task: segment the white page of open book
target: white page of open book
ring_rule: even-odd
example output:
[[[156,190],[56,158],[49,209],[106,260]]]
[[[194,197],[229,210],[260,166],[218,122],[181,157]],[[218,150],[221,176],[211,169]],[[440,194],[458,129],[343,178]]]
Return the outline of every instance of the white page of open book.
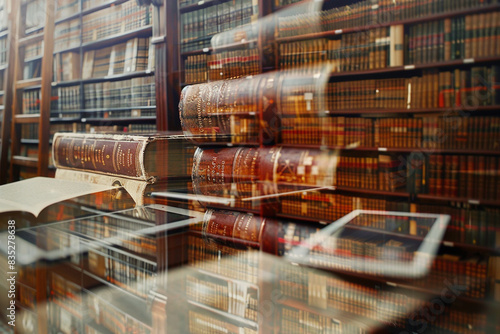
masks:
[[[55,203],[77,197],[89,194],[113,189],[114,187],[110,185],[101,185],[82,182],[63,180],[45,177],[36,177],[0,186],[0,212],[21,211],[32,213],[36,217],[46,207]]]

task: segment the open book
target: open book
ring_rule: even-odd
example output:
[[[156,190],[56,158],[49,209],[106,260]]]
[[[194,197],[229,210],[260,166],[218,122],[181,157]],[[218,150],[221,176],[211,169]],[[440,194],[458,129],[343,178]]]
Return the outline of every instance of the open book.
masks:
[[[48,206],[69,199],[94,193],[114,189],[113,185],[92,184],[92,183],[57,179],[44,177],[36,177],[29,179],[20,181],[0,186],[0,212],[22,211],[32,213],[36,218],[42,210]]]

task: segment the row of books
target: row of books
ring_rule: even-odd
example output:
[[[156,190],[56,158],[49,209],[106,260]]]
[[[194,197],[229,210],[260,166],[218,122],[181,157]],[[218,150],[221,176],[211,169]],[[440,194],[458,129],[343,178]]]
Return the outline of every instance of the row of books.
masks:
[[[84,104],[86,109],[103,108],[122,108],[137,107],[154,106],[156,103],[155,76],[145,76],[119,81],[106,81],[101,83],[85,84],[83,89],[84,97]]]
[[[30,263],[32,264],[26,264],[18,267],[18,282],[19,282],[29,287],[34,288],[36,287],[37,274],[36,269],[36,264]]]
[[[8,17],[7,4],[6,0],[0,0],[0,31],[6,30],[8,27]]]
[[[89,292],[85,294],[86,304],[89,316],[98,326],[102,326],[110,332],[118,334],[131,334],[135,333],[140,334],[146,334],[151,332],[150,327],[146,324],[133,317],[133,315],[123,312],[107,301],[93,293]],[[87,328],[85,333],[94,334],[102,332],[93,328],[91,324],[87,324]]]
[[[438,116],[407,118],[374,118],[352,117],[287,117],[281,119],[281,142],[287,144],[324,145],[331,147],[347,147],[351,146],[368,147],[444,149],[475,149],[496,150],[500,149],[500,118],[487,116],[477,117],[469,117],[457,115],[446,117]]]
[[[254,321],[257,321],[258,291],[257,289],[235,281],[222,279],[208,275],[188,275],[186,278],[186,295],[187,299],[234,315]]]
[[[36,89],[32,90],[24,91],[22,93],[23,98],[23,102],[22,107],[23,114],[35,114],[40,113],[40,104],[41,100],[40,99],[41,93],[40,89]]]
[[[307,310],[288,307],[281,307],[279,311],[280,327],[284,332],[291,333],[297,332],[302,333],[320,333],[324,332],[337,334],[344,333],[357,333],[364,334],[368,332],[366,331],[355,324],[344,323],[336,319],[319,314],[313,313]]]
[[[43,27],[45,25],[46,13],[46,0],[35,0],[27,3],[26,6],[26,10],[24,18],[25,18],[25,28],[26,30]]]
[[[316,299],[321,297],[323,305],[319,309],[326,308],[357,316],[374,321],[377,328],[386,325],[398,328],[416,328],[417,322],[421,320],[415,310],[432,309],[432,304],[424,296],[414,295],[408,295],[401,290],[392,291],[349,282],[335,277],[311,273],[298,267],[288,267],[282,266],[279,276],[280,290],[282,294],[294,300],[301,300],[304,305],[314,306],[318,307]],[[282,308],[282,326],[288,326],[290,331],[300,328],[308,332],[329,329],[329,333],[343,333],[348,329],[341,326],[348,326],[350,332],[363,333],[365,323],[352,320],[344,324],[341,319],[330,319],[320,315],[325,312],[314,313],[301,309],[294,302],[294,307],[288,306]],[[486,315],[479,312],[467,312],[449,305],[444,307],[437,320],[429,325],[433,332],[444,332],[448,330],[454,332],[464,332],[472,329],[476,333],[486,333],[487,329]],[[322,294],[314,293],[314,287],[323,285]],[[346,319],[356,319],[353,317],[346,317]],[[439,286],[443,287],[443,280]],[[422,324],[418,322],[418,327]]]
[[[72,20],[59,23],[55,25],[54,32],[54,52],[59,52],[62,50],[66,49],[79,47],[81,43],[80,37],[81,33],[81,25],[80,20],[81,19],[77,18]]]
[[[333,31],[341,29],[355,28],[395,22],[412,18],[423,17],[433,14],[451,12],[458,10],[468,9],[497,4],[497,0],[489,0],[480,2],[467,0],[457,1],[450,1],[434,0],[423,2],[416,0],[404,0],[390,3],[383,0],[367,0],[344,6],[325,10],[320,13],[314,12],[278,17],[278,24],[277,33],[279,37],[287,37],[319,32],[326,31]]]
[[[42,61],[41,58],[36,59],[36,58],[24,64],[23,73],[23,80],[37,78],[41,77],[41,65]]]
[[[416,204],[416,212],[423,212],[445,214],[450,215],[451,219],[450,223],[445,235],[445,240],[473,245],[483,246],[492,248],[497,247],[500,243],[500,237],[497,232],[500,231],[500,209],[493,207],[487,207],[483,208],[465,203],[454,203],[445,207],[436,205],[426,204]]]
[[[8,45],[8,41],[7,36],[3,36],[5,37],[0,37],[0,66],[7,64],[7,59]]]
[[[285,43],[280,43],[279,62],[282,69],[294,68],[302,64],[313,64],[326,61],[332,64],[333,71],[337,72],[378,69],[394,66],[402,66],[404,61],[404,53],[403,49],[404,37],[404,27],[401,25],[395,25],[390,27],[385,27],[373,29],[368,32],[361,32],[342,35],[340,39],[335,40],[325,39],[314,39],[310,40]]]
[[[281,294],[291,299],[300,301],[306,305],[334,311],[341,311],[377,322],[379,327],[389,321],[399,327],[404,326],[407,315],[423,304],[425,300],[403,294],[399,291],[377,289],[371,286],[350,282],[344,279],[317,273],[288,265],[281,265],[277,274]],[[340,327],[342,318],[337,323]]]
[[[156,270],[157,266],[155,263],[137,258],[124,252],[106,248],[104,248],[99,251],[90,250],[88,257],[88,267],[90,272],[107,281],[117,286],[142,298],[147,298],[149,291],[156,287]]]
[[[57,20],[68,17],[75,14],[79,12],[80,8],[79,7],[80,0],[57,0],[56,2],[55,15],[55,19]],[[85,0],[84,3],[86,2]]]
[[[260,57],[257,49],[229,51],[208,55],[204,54],[200,55],[188,56],[184,62],[185,78],[185,84],[201,83],[208,81],[237,78],[244,76],[258,74],[260,71]]]
[[[432,63],[432,62],[495,56],[499,54],[498,43],[496,42],[499,28],[498,19],[499,11],[458,17],[436,21],[427,22],[411,26],[409,28],[407,40],[404,45],[408,45],[406,64],[411,64]]]
[[[335,71],[339,72],[374,69],[407,64],[418,64],[469,58],[494,56],[498,54],[496,38],[498,11],[485,14],[479,14],[418,24],[410,27],[405,41],[403,25],[394,25],[390,27],[376,28],[363,32],[344,34],[338,40],[317,39],[280,44],[280,68],[286,68],[294,67],[299,64],[326,61],[332,62]]]
[[[80,97],[80,86],[70,86],[66,87],[58,87],[52,89],[51,106],[51,112],[54,113],[60,111],[71,111],[80,109],[81,102]],[[41,102],[40,95],[40,89],[36,89],[32,90],[27,90],[23,91],[23,114],[36,114],[40,113],[40,106]]]
[[[25,46],[25,61],[29,61],[30,59],[42,56],[43,52],[43,41],[38,41],[36,42]]]
[[[49,327],[55,330],[65,332],[78,331],[82,331],[82,317],[83,309],[81,287],[54,272],[51,272],[49,282],[50,296],[48,301],[47,314]]]
[[[37,303],[36,298],[36,290],[26,286],[22,285],[19,285],[15,288],[17,288],[17,296],[18,300],[22,305],[23,307],[33,311],[36,310]]]
[[[410,176],[415,178],[415,184],[414,188],[410,186],[410,191],[412,190],[416,193],[421,193],[454,198],[466,198],[496,200],[500,199],[500,193],[498,190],[500,186],[500,179],[498,176],[499,157],[494,156],[460,155],[446,155],[434,154],[427,157],[420,155],[412,157],[410,155],[409,170]]]
[[[53,59],[53,82],[59,82],[70,81],[78,79],[81,77],[80,72],[80,60],[81,60],[79,52],[63,52],[54,54]]]
[[[146,225],[118,218],[105,216],[87,220],[85,219],[79,220],[77,224],[73,222],[68,223],[62,227],[68,231],[75,232],[97,240],[104,240],[108,238],[121,241],[122,242],[121,246],[137,254],[142,254],[147,256],[156,257],[156,240],[152,237],[147,235],[143,235],[135,231],[148,227]]]
[[[84,331],[81,315],[76,312],[79,310],[74,310],[66,308],[60,301],[56,299],[52,299],[47,306],[47,312],[48,328],[53,331],[67,333],[76,332],[80,333]]]
[[[133,1],[126,1],[124,3],[109,7],[99,11],[83,16],[82,21],[82,43],[87,43],[100,40],[107,37],[112,36],[150,26],[152,23],[152,10],[151,6],[139,6]]]
[[[63,123],[51,124],[50,135],[52,135],[57,132],[85,132],[85,130],[88,125],[83,123],[76,122],[74,123]],[[29,124],[21,124],[21,139],[38,139],[38,124],[33,123]]]
[[[57,87],[57,92],[56,99],[51,107],[51,112],[61,111],[65,111],[78,110],[81,104],[80,98],[80,94],[81,86],[70,86],[68,87]]]
[[[188,236],[188,264],[192,267],[223,276],[227,278],[255,284],[258,282],[259,274],[259,258],[257,252],[250,252],[223,245],[215,247],[207,244],[205,239],[202,238],[201,234],[192,234]],[[223,255],[227,261],[218,262],[219,255]]]
[[[70,281],[54,272],[51,272],[50,284],[51,298],[57,300],[62,303],[69,308],[75,310],[81,310],[82,306],[82,297],[81,288],[77,284]]]
[[[234,324],[226,319],[216,317],[212,314],[207,313],[196,310],[189,310],[188,314],[189,320],[189,332],[194,334],[211,333],[246,334],[257,334],[258,330],[244,326]]]
[[[406,173],[406,168],[397,157],[389,155],[378,155],[378,157],[360,157],[340,156],[338,162],[334,183],[338,186],[344,187],[368,189],[388,191],[396,191],[404,189],[406,185],[405,179]]]
[[[469,70],[459,69],[452,71],[426,71],[420,76],[415,76],[408,79],[401,78],[395,79],[379,79],[337,82],[329,84],[327,98],[330,112],[337,110],[359,110],[361,114],[363,109],[379,109],[383,110],[392,109],[413,109],[462,108],[474,109],[475,107],[497,105],[499,100],[498,88],[496,82],[499,74],[500,66],[485,66],[483,67],[473,67]]]
[[[101,78],[103,77],[150,70],[154,70],[155,64],[155,54],[153,46],[150,42],[150,38],[133,38],[124,43],[115,44],[115,45],[96,50],[92,50],[85,52],[83,60],[82,75],[82,79],[95,78]]]
[[[307,216],[316,219],[323,219],[327,221],[335,221],[357,209],[386,211],[395,211],[408,212],[410,207],[395,201],[391,201],[384,199],[361,197],[354,195],[345,195],[337,193],[315,191],[310,189],[308,192],[301,194],[292,194],[280,199],[280,208],[277,210],[283,215],[295,217]],[[384,228],[383,222],[372,218],[370,225]]]
[[[180,18],[181,40],[181,51],[184,52],[203,48],[210,45],[210,40],[207,38],[205,43],[198,44],[199,39],[229,30],[251,22],[258,13],[258,5],[256,0],[237,0],[235,1],[226,1],[204,8],[193,11],[182,13]]]
[[[374,120],[374,138],[375,147],[398,147],[415,148],[419,147],[433,149],[484,149],[497,150],[500,146],[500,118],[487,116],[477,117],[462,117],[457,115],[448,117],[440,117],[436,116],[411,119],[394,118]]]
[[[82,9],[85,10],[86,10],[97,7],[101,5],[103,5],[109,2],[108,0],[82,0]]]
[[[49,134],[52,136],[57,132],[84,132],[86,128],[86,124],[78,122],[74,122],[72,123],[52,123],[50,126],[50,130]]]
[[[429,285],[435,286],[446,280],[450,281],[454,280],[460,285],[465,286],[464,296],[468,297],[481,299],[487,296],[486,292],[489,287],[489,279],[487,272],[493,268],[489,268],[487,256],[473,255],[463,255],[465,256],[444,253],[438,256],[433,262],[430,275],[426,278],[425,282],[419,281],[412,283],[418,286],[425,287]]]

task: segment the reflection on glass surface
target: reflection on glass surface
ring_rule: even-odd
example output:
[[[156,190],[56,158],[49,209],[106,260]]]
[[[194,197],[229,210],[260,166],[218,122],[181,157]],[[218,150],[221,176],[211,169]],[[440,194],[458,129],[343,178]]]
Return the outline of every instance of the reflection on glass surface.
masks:
[[[355,211],[331,225],[298,222],[287,219],[265,218],[251,214],[211,209],[201,212],[162,205],[152,205],[129,210],[111,212],[18,230],[18,257],[33,260],[18,264],[17,289],[17,318],[22,332],[35,333],[42,314],[47,313],[46,323],[50,333],[150,333],[154,332],[193,333],[268,333],[278,329],[290,333],[321,333],[410,332],[422,329],[487,332],[487,310],[472,312],[465,306],[471,299],[484,297],[484,280],[480,262],[468,261],[468,272],[453,268],[452,254],[436,254],[449,217],[437,215],[373,211]],[[426,319],[427,312],[440,309],[440,314],[432,321]]]

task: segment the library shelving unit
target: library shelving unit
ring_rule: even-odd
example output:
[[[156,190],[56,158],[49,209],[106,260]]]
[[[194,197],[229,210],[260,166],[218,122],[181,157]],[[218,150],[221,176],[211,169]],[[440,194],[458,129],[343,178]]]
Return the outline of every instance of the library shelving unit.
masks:
[[[4,121],[5,118],[9,118],[8,113],[6,117],[5,105],[12,99],[7,81],[9,68],[8,64],[10,48],[9,49],[11,35],[9,33],[9,24],[10,20],[9,19],[8,2],[4,0],[0,2],[0,22],[1,20],[0,29],[0,123],[0,155],[1,153],[0,161],[4,160],[3,155],[7,155],[8,147],[8,142],[2,140],[4,137],[4,133],[9,134],[10,132],[9,122]],[[0,172],[0,183],[4,183],[1,180],[4,180],[7,172],[5,171]]]
[[[17,52],[11,90],[13,90],[12,119],[10,142],[10,173],[9,180],[16,180],[20,174],[29,175],[48,175],[49,153],[49,137],[51,98],[51,89],[54,16],[54,3],[50,1],[25,1],[20,3],[16,18],[12,17],[16,26],[16,36],[15,43],[11,45]],[[28,156],[21,153],[21,139],[24,134],[30,139],[37,139],[39,143],[37,151]],[[30,98],[28,102],[24,101],[28,94]],[[2,161],[3,169],[6,163]],[[12,4],[13,8],[19,4]]]
[[[134,1],[112,1],[49,1],[54,12],[51,18],[52,31],[31,26],[26,30],[30,37],[17,44],[26,54],[17,75],[27,77],[18,85],[17,106],[11,138],[12,166],[10,181],[34,175],[53,175],[54,170],[51,166],[50,143],[54,132],[90,132],[117,131],[140,132],[156,130],[155,54],[150,42],[153,28],[153,6],[140,6]],[[22,3],[20,10],[33,12],[45,18],[45,8],[34,8],[33,2]],[[33,172],[19,175],[19,164]],[[41,98],[44,84],[50,92],[47,99]],[[42,100],[49,104],[43,113]],[[45,76],[40,77],[40,69],[45,70]],[[43,126],[35,126],[41,119]],[[2,158],[3,167],[8,159]],[[21,30],[24,25],[18,24]],[[33,80],[38,76],[40,80]]]

